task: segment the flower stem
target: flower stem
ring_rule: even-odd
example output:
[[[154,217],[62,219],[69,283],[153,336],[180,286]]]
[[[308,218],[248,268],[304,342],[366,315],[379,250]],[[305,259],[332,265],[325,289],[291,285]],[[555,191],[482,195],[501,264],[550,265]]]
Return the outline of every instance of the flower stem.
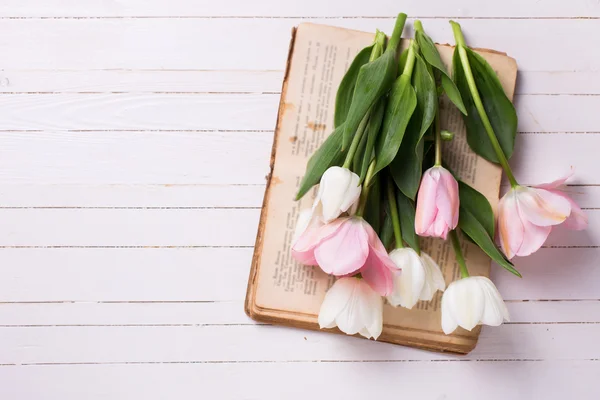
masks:
[[[356,215],[358,216],[362,216],[367,202],[370,186],[371,181],[373,177],[376,163],[376,159],[373,159],[370,164],[366,174],[361,193],[359,202],[359,206]]]
[[[452,243],[456,259],[459,265],[460,270],[462,279],[470,276],[465,261],[460,244],[457,232],[458,231],[454,230],[450,232],[450,234]]]
[[[459,24],[452,21],[450,21],[453,31],[459,56],[465,73],[465,77],[467,81],[474,103],[499,162],[504,170],[510,183],[513,188],[519,185],[514,176],[507,159],[502,149],[495,133],[487,115],[477,88],[468,58],[465,41]]]
[[[349,169],[359,145],[359,144],[364,133],[370,116],[370,109],[360,123],[354,136],[344,162],[343,167]]]
[[[396,52],[400,43],[401,37],[404,27],[407,16],[405,13],[400,13],[397,17],[392,35],[388,43],[388,46],[386,50],[392,51]]]
[[[440,124],[439,117],[439,106],[436,110],[436,115],[434,120],[435,132],[435,166],[442,166],[442,141]]]
[[[406,63],[402,72],[402,75],[405,75],[409,77],[412,75],[413,68],[415,63],[416,55],[414,39],[413,41],[412,39],[409,45],[407,58]]]
[[[391,178],[388,178],[387,192],[390,209],[390,214],[392,222],[395,240],[396,248],[404,248],[403,242],[400,223],[399,218],[395,192],[394,184]]]

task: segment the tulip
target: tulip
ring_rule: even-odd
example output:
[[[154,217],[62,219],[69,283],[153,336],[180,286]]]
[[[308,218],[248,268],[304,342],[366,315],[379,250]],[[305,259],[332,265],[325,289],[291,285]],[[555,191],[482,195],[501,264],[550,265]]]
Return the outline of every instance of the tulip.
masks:
[[[292,247],[292,254],[296,260],[307,265],[319,265],[324,272],[337,276],[343,276],[360,273],[364,279],[372,288],[383,296],[391,294],[393,287],[393,275],[399,271],[388,255],[386,250],[378,236],[371,226],[362,217],[344,217],[337,219],[330,223],[319,226],[314,224],[305,230],[295,242]]]
[[[389,255],[392,260],[399,269],[401,269],[401,273],[395,274],[393,293],[387,297],[389,303],[395,306],[402,306],[411,310],[419,300],[430,301],[437,290],[443,291],[445,288],[445,283],[443,275],[437,263],[428,255],[424,253],[420,256],[411,248],[404,247],[393,250]]]
[[[566,182],[573,174],[575,170],[571,170],[568,174],[561,178],[552,182],[535,186],[535,188],[544,189],[565,199],[571,204],[571,212],[569,216],[564,222],[564,226],[569,229],[576,230],[583,230],[587,228],[588,224],[587,216],[581,209],[566,193]]]
[[[318,318],[320,328],[332,328],[337,327],[346,334],[353,335],[357,333],[365,337],[377,339],[381,335],[383,324],[383,298],[368,285],[364,279],[353,277],[344,277],[337,280],[328,291],[321,306]]]
[[[458,223],[459,209],[459,198],[458,183],[450,172],[441,166],[435,166],[424,172],[418,193],[415,221],[415,230],[418,235],[425,236],[440,237],[446,240],[448,232],[456,228]]]
[[[471,276],[451,283],[446,290],[442,298],[441,308],[442,316],[442,328],[445,334],[450,334],[459,326],[469,331],[479,324],[483,324],[491,326],[499,326],[505,321],[509,321],[509,314],[505,304],[495,285],[487,277],[479,276]]]
[[[346,168],[334,166],[327,169],[321,178],[318,192],[313,207],[313,212],[320,217],[324,223],[329,223],[338,217],[343,213],[351,210],[352,206],[356,205],[359,199],[361,191],[361,187],[359,184],[359,176]]]
[[[587,218],[581,209],[562,190],[563,185],[570,175],[553,182],[533,187],[515,186],[504,195],[498,204],[498,241],[504,253],[509,259],[515,256],[527,256],[535,252],[543,245],[554,226],[564,223],[569,228],[578,230],[587,228]]]

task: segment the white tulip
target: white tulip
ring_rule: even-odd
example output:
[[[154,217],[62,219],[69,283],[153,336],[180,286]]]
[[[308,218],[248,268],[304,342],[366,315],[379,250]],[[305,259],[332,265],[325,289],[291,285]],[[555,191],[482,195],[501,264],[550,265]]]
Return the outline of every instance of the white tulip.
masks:
[[[381,334],[383,326],[383,298],[369,286],[363,279],[352,277],[344,277],[337,280],[327,293],[320,309],[318,321],[321,328],[332,328],[336,326],[345,333],[351,335],[358,333],[364,337],[377,339]]]
[[[392,251],[389,255],[392,260],[401,271],[395,276],[393,294],[387,297],[389,303],[395,306],[402,306],[411,310],[419,300],[430,301],[437,290],[445,290],[445,283],[443,275],[437,263],[428,255],[424,253],[420,256],[411,248],[400,248]]]
[[[321,178],[318,192],[313,207],[313,212],[317,212],[321,214],[323,223],[329,223],[338,217],[343,213],[349,211],[353,205],[357,204],[361,191],[361,187],[359,184],[359,176],[346,168],[334,166],[327,169]]]
[[[498,290],[491,280],[485,277],[479,276],[472,276],[455,281],[449,285],[442,298],[442,303],[441,307],[442,315],[442,328],[445,334],[450,334],[459,326],[470,331],[479,324],[483,324],[493,326],[499,326],[505,321],[509,321],[509,314],[505,304]]]

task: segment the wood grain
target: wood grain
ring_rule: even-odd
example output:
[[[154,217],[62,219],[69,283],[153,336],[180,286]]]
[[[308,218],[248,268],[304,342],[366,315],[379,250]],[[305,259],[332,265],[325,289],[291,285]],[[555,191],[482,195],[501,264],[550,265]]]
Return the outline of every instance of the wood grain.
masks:
[[[16,69],[189,69],[216,70],[283,70],[292,27],[302,21],[326,24],[334,22],[336,26],[374,32],[376,28],[390,33],[393,29],[394,17],[384,18],[356,18],[333,20],[325,18],[219,18],[197,19],[192,18],[58,19],[0,19],[0,30],[7,33],[0,42],[0,52],[3,56],[3,68]],[[500,50],[517,59],[520,71],[593,71],[600,60],[599,52],[589,51],[596,43],[597,19],[466,19],[461,21],[469,45]],[[441,43],[454,43],[451,28],[446,18],[423,18],[424,27],[434,40]],[[577,34],[577,40],[564,40],[566,33]],[[578,54],[572,57],[558,55]]]
[[[166,70],[162,69],[150,70],[35,70],[22,69],[0,71],[0,93],[14,94],[31,93],[35,94],[64,93],[84,93],[88,94],[109,93],[188,93],[211,94],[226,93],[251,94],[280,94],[284,70],[266,70],[262,71],[244,70]],[[600,71],[520,71],[516,88],[516,94],[554,95],[559,94],[600,94]]]

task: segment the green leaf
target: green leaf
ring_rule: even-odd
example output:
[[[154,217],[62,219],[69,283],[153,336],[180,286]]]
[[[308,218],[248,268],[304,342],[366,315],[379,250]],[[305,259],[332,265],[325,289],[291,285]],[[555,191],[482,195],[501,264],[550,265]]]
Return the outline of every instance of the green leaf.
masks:
[[[397,187],[401,190],[404,195],[413,200],[415,199],[420,183],[422,171],[424,140],[419,140],[421,120],[413,117],[410,122],[405,135],[404,139],[396,156],[390,165],[390,170]]]
[[[395,56],[395,52],[386,51],[382,56],[362,66],[359,71],[351,103],[344,126],[343,143],[342,149],[347,148],[361,121],[368,111],[380,97],[388,91],[394,82],[397,70],[397,64]]]
[[[374,156],[374,148],[382,123],[386,104],[385,99],[382,98],[377,102],[372,111],[370,117],[366,131],[363,137],[367,137],[367,139],[361,162],[361,166],[359,170],[360,182],[362,183],[366,175],[369,166]]]
[[[381,223],[381,188],[379,176],[374,176],[371,182],[365,209],[364,214],[364,218],[373,228],[375,232],[379,234]]]
[[[451,101],[463,114],[468,114],[459,91],[448,73],[435,44],[429,36],[421,29],[416,29],[415,38],[421,50],[422,55],[427,63],[439,71],[442,75],[441,80],[442,86],[448,97]]]
[[[464,47],[478,92],[486,114],[503,151],[507,158],[510,158],[513,152],[517,126],[517,115],[513,105],[506,95],[499,80],[494,71],[484,58],[468,48]],[[473,151],[487,160],[495,163],[499,162],[477,109],[469,87],[466,74],[459,55],[458,45],[453,56],[453,70],[454,80],[465,102],[468,115],[463,117],[465,122],[467,133],[467,142]]]
[[[393,226],[391,217],[389,213],[389,205],[390,204],[386,203],[386,210],[383,221],[380,234],[380,238],[385,248],[389,250],[390,247],[393,240]]]
[[[334,123],[335,127],[340,126],[346,119],[352,100],[353,93],[355,88],[358,75],[360,68],[368,62],[374,45],[371,45],[361,50],[356,56],[340,83],[336,96],[334,119]]]
[[[414,113],[421,119],[420,134],[421,139],[433,122],[435,117],[438,105],[438,101],[435,82],[432,75],[430,73],[427,65],[421,56],[417,53],[416,55],[414,69],[412,77],[412,81],[415,91],[417,99],[417,105]]]
[[[484,227],[470,211],[461,206],[458,227],[470,238],[495,262],[510,272],[520,277],[521,275],[510,261],[506,259],[502,253],[495,244]]]
[[[494,238],[495,228],[495,217],[491,205],[485,196],[467,184],[459,180],[458,182],[459,186],[459,191],[460,205],[471,213],[484,228],[490,237]]]
[[[319,183],[322,175],[329,167],[342,165],[345,154],[341,150],[342,140],[344,125],[339,126],[333,132],[313,154],[308,162],[305,174],[301,182],[296,198],[297,201],[304,196],[315,184]]]
[[[465,106],[463,101],[459,90],[451,78],[445,75],[441,75],[441,84],[444,91],[452,103],[460,110],[463,115],[468,115],[468,112]]]
[[[389,165],[396,156],[401,145],[407,126],[416,107],[417,101],[415,90],[413,88],[410,79],[407,75],[401,75],[394,84],[390,93],[383,120],[383,126],[376,145],[376,165],[374,171],[376,173]]]
[[[420,247],[419,238],[415,231],[415,205],[413,201],[400,192],[396,190],[396,199],[398,207],[402,237],[405,242],[418,253],[420,252]]]

